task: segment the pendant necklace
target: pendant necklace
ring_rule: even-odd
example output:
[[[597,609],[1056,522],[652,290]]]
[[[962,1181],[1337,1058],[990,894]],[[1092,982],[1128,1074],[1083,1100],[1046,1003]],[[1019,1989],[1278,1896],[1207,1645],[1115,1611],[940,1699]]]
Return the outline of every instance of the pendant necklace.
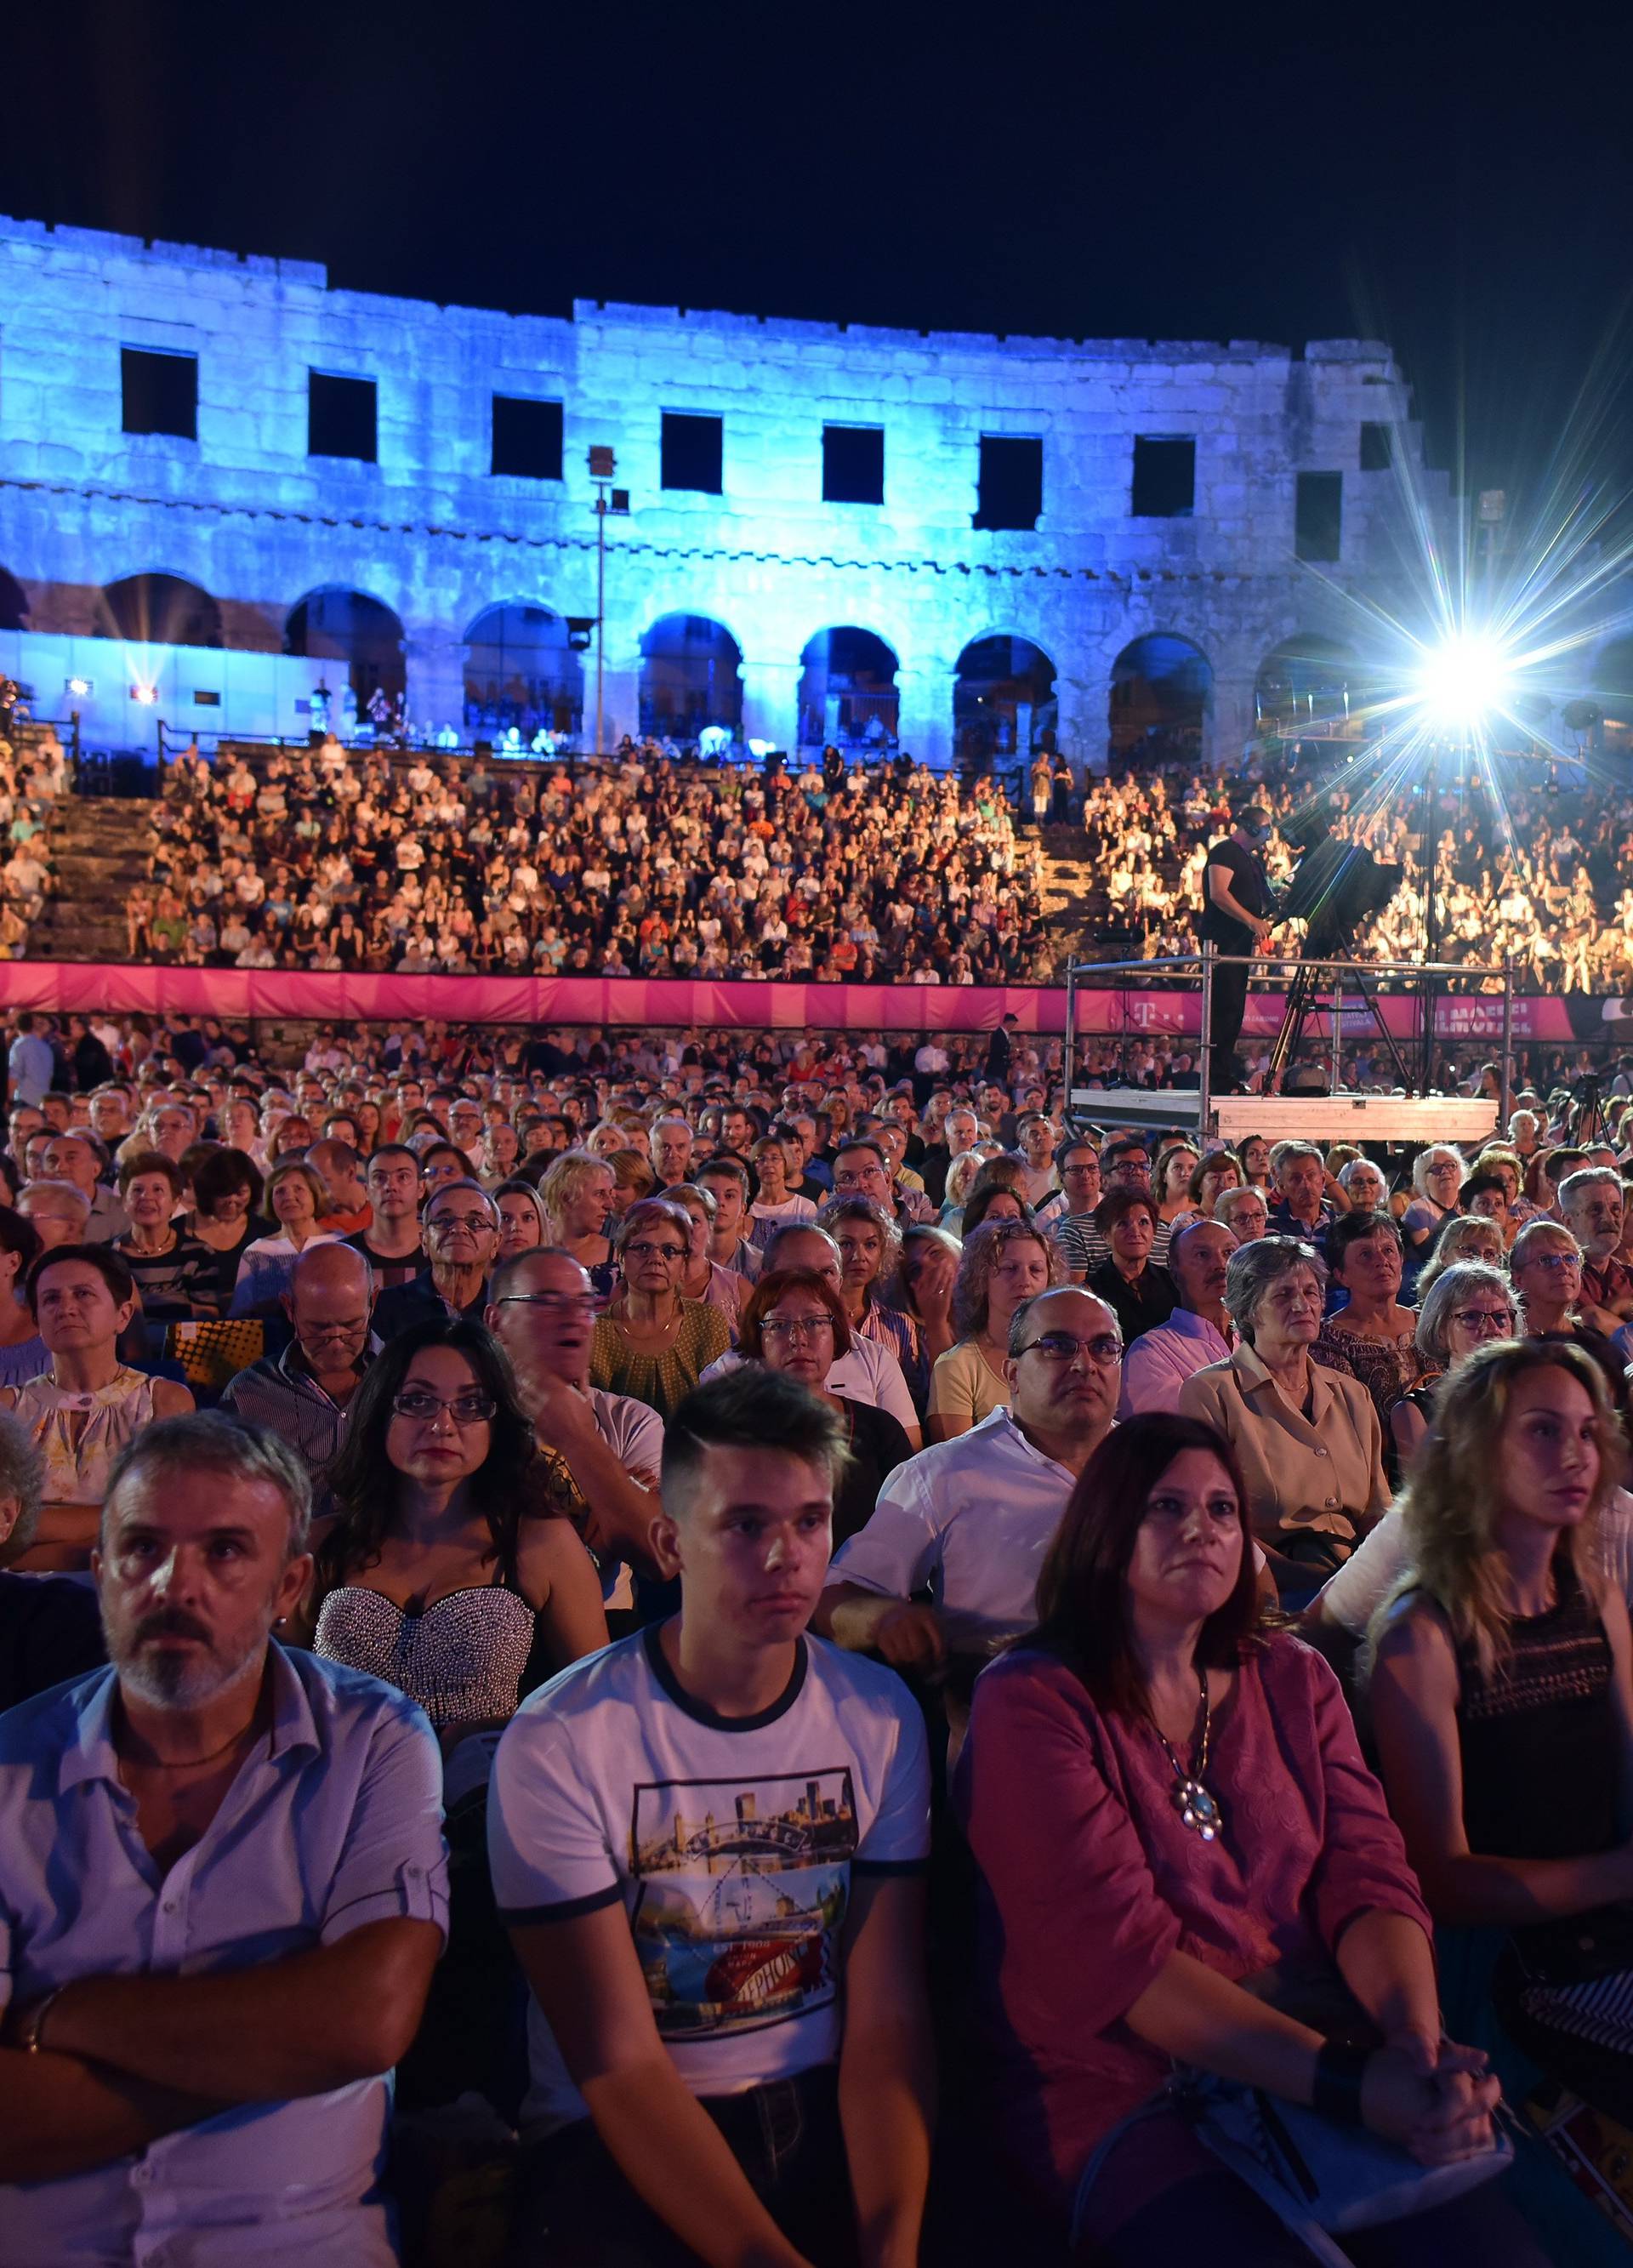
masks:
[[[1204,1842],[1215,1841],[1223,1820],[1218,1802],[1203,1782],[1208,1764],[1210,1735],[1210,1706],[1205,1670],[1197,1671],[1201,1696],[1199,1731],[1195,1741],[1195,1770],[1188,1773],[1163,1732],[1151,1721],[1173,1772],[1176,1784],[1170,1797],[1184,1827],[1196,1831]]]

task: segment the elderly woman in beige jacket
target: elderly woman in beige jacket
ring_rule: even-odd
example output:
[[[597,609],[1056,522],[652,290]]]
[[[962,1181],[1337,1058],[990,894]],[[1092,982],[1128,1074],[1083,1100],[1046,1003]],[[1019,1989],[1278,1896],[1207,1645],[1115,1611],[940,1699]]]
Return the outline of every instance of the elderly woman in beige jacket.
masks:
[[[1218,1427],[1236,1449],[1247,1484],[1254,1530],[1284,1599],[1298,1603],[1339,1566],[1389,1504],[1380,1425],[1370,1394],[1348,1371],[1315,1363],[1310,1353],[1323,1318],[1326,1270],[1311,1248],[1297,1238],[1273,1234],[1239,1248],[1231,1257],[1224,1300],[1240,1341],[1229,1359],[1196,1372],[1181,1388],[1180,1411]]]

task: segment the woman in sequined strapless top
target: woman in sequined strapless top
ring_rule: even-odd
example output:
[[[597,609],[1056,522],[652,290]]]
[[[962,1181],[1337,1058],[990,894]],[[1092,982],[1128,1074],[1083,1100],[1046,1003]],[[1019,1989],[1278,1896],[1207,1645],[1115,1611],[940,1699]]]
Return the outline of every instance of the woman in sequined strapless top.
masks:
[[[607,1642],[598,1578],[569,1521],[550,1516],[538,1484],[532,1428],[520,1409],[507,1362],[489,1333],[475,1322],[433,1321],[390,1342],[363,1379],[345,1443],[329,1474],[337,1512],[318,1537],[312,1629],[314,1651],[394,1684],[425,1709],[450,1751],[465,1734],[503,1725],[526,1692],[559,1668]]]

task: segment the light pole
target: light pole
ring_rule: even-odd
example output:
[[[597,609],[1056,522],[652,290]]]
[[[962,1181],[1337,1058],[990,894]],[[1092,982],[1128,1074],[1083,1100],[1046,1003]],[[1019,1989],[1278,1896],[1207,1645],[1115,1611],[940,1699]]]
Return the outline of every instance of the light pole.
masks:
[[[609,511],[624,516],[629,511],[629,491],[611,487],[615,472],[615,453],[610,446],[592,445],[588,449],[589,473],[597,488],[595,508],[597,521],[597,578],[595,732],[594,753],[599,756],[603,750],[606,518]]]

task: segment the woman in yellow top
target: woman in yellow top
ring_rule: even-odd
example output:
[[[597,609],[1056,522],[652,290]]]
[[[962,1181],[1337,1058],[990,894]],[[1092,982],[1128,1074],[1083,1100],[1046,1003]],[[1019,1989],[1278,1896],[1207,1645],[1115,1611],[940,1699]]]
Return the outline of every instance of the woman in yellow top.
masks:
[[[617,1224],[614,1245],[619,1269],[618,1288],[606,1313],[597,1321],[591,1349],[591,1384],[644,1401],[666,1420],[709,1364],[729,1349],[729,1324],[717,1307],[685,1298],[679,1288],[688,1263],[692,1221],[685,1208],[666,1198],[653,1197],[636,1202]]]
[[[936,1359],[931,1373],[925,1432],[929,1443],[947,1440],[971,1429],[997,1408],[1008,1406],[1011,1395],[1004,1373],[1010,1322],[1020,1302],[1063,1280],[1063,1264],[1055,1242],[1027,1221],[995,1219],[975,1228],[966,1239],[953,1294],[953,1345]]]

